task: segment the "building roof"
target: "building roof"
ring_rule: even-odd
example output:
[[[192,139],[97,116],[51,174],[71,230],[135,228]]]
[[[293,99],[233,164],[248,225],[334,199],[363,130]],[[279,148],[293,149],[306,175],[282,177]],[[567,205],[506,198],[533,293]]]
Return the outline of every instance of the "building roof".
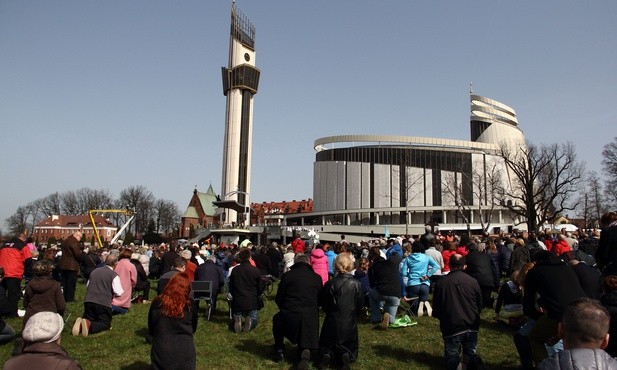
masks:
[[[253,213],[258,213],[263,211],[263,215],[276,214],[303,213],[313,212],[313,200],[309,198],[310,199],[298,201],[294,200],[290,201],[274,202],[252,203],[251,208]]]
[[[35,225],[35,227],[79,227],[80,224],[85,227],[91,227],[91,221],[89,215],[52,215],[42,220]],[[113,223],[100,215],[93,215],[97,227],[115,227]]]
[[[216,212],[216,208],[213,204],[214,201],[217,201],[217,196],[214,191],[211,184],[205,193],[201,192],[198,192],[198,197],[205,215],[210,216],[214,216]]]
[[[188,206],[184,214],[183,213],[182,218],[199,218],[198,214],[194,206]]]

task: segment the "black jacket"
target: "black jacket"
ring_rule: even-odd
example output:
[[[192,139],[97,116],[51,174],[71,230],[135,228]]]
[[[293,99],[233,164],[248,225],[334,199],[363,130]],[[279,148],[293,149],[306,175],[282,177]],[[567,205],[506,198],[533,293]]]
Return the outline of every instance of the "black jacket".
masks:
[[[206,260],[204,263],[198,266],[195,272],[195,281],[212,281],[213,296],[216,296],[220,290],[224,285],[224,275],[221,267],[217,265],[214,261]]]
[[[535,266],[527,274],[524,285],[523,310],[525,315],[535,320],[541,317],[542,313],[536,309],[536,293],[540,296],[538,303],[547,312],[548,316],[560,322],[563,311],[567,305],[578,298],[585,297],[586,295],[582,288],[576,275],[572,269],[556,256],[547,252],[549,257],[536,261]]]
[[[465,272],[476,279],[481,287],[489,287],[496,288],[499,284],[499,274],[491,260],[490,256],[477,250],[471,250],[465,258],[467,267]]]
[[[601,296],[600,301],[603,305],[609,312],[610,316],[610,324],[609,329],[610,339],[608,345],[605,349],[605,351],[614,357],[617,357],[617,340],[613,340],[617,337],[617,291],[612,291],[606,293]]]
[[[477,280],[460,270],[453,270],[447,275],[438,280],[434,287],[433,298],[433,316],[439,319],[440,323],[440,327],[443,337],[453,336],[468,331],[475,331],[479,330],[480,322],[480,313],[483,307],[483,303],[481,291]]]
[[[196,368],[196,351],[194,341],[194,336],[197,326],[197,316],[194,307],[185,307],[182,318],[172,318],[165,316],[162,312],[162,306],[159,299],[155,299],[150,308],[148,315],[148,331],[152,338],[151,359],[153,369],[161,369],[190,370]]]
[[[240,264],[233,268],[229,278],[229,291],[233,298],[231,303],[234,311],[247,311],[259,309],[258,299],[259,295],[263,292],[264,286],[263,282],[261,278],[260,270],[250,264],[250,263],[246,262]]]
[[[369,279],[369,283],[372,288],[376,289],[379,294],[389,296],[401,297],[401,287],[399,269],[398,264],[380,257],[377,257],[368,271]]]
[[[309,264],[300,262],[293,265],[289,271],[282,275],[278,288],[275,300],[285,324],[285,336],[293,343],[297,343],[300,348],[318,349],[319,336],[319,295],[322,288],[322,280],[320,276],[315,273]]]
[[[595,258],[599,269],[602,270],[607,266],[612,263],[617,262],[617,223],[612,223],[610,226],[603,229],[600,235],[600,238]]]
[[[341,355],[346,352],[350,355],[352,361],[357,358],[359,345],[357,324],[356,317],[361,311],[364,304],[364,297],[362,290],[361,283],[350,274],[340,273],[326,283],[321,291],[319,302],[326,314],[323,324],[319,341],[320,354],[335,353]]]

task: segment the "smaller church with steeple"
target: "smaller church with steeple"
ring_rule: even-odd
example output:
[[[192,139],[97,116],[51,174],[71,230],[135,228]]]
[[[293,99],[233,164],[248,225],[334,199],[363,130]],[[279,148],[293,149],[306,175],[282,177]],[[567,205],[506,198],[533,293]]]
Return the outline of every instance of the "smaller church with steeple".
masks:
[[[213,205],[213,202],[217,201],[217,197],[211,185],[210,185],[205,193],[197,191],[197,187],[193,192],[193,195],[187,208],[182,217],[180,226],[179,235],[182,238],[189,238],[195,235],[195,231],[200,228],[211,228],[218,224],[218,215],[216,215],[217,207]]]

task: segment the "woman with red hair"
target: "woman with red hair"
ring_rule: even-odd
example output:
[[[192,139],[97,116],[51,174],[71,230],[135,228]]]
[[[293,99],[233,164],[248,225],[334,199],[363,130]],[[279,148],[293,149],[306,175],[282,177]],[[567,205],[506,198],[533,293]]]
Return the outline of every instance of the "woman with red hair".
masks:
[[[151,305],[148,316],[148,330],[152,339],[151,360],[153,369],[196,369],[196,353],[193,335],[197,327],[197,319],[196,310],[193,305],[193,301],[190,297],[190,284],[188,274],[181,272],[172,277],[161,295],[157,296]]]

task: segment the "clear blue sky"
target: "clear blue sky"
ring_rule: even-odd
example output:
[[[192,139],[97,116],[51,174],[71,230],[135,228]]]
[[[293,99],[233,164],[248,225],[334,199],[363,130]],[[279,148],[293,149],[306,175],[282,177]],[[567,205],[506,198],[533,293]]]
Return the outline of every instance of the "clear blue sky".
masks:
[[[313,143],[316,138],[341,134],[382,134],[469,139],[469,82],[473,82],[475,93],[501,101],[515,109],[526,138],[535,143],[573,141],[588,169],[601,170],[601,147],[617,135],[617,2],[613,0],[587,2],[571,1],[329,1],[237,0],[237,5],[256,25],[256,65],[262,72],[254,107],[252,201],[280,201],[312,197]],[[231,1],[108,0],[104,1],[31,1],[1,0],[0,5],[0,124],[3,146],[1,159],[0,226],[6,231],[4,221],[19,206],[49,194],[82,188],[105,189],[115,196],[131,185],[144,185],[158,198],[173,200],[184,211],[195,185],[204,192],[210,184],[220,192],[225,99],[222,93],[220,66],[227,66]]]

